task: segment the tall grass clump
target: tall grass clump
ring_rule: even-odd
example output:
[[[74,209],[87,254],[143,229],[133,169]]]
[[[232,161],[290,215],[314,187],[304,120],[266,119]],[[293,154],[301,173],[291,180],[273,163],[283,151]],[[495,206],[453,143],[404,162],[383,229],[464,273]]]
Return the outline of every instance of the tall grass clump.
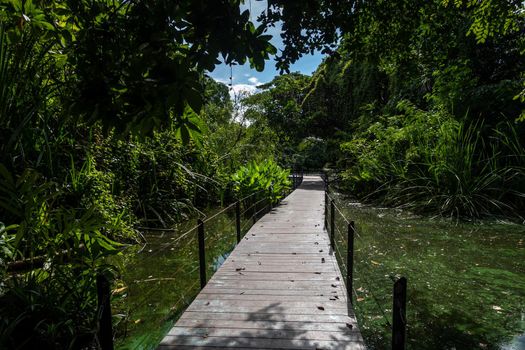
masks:
[[[343,184],[356,192],[365,193],[364,198],[386,204],[416,211],[460,218],[478,218],[501,214],[519,217],[523,215],[523,202],[525,190],[525,151],[516,126],[509,122],[501,123],[495,126],[488,126],[481,122],[458,121],[443,111],[425,112],[406,102],[401,102],[398,107],[402,114],[384,117],[359,136],[341,146],[346,158],[347,169],[343,173]]]

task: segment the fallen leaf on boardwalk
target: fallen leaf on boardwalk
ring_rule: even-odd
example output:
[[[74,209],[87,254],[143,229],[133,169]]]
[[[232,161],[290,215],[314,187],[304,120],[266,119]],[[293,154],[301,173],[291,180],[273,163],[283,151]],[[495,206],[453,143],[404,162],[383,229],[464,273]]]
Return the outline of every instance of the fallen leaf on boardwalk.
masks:
[[[321,272],[315,272],[315,274],[321,274]]]
[[[340,281],[340,277],[338,277],[334,278],[338,281]]]
[[[323,252],[322,248],[320,251],[319,249],[319,252]]]
[[[337,287],[337,284],[331,284],[332,287],[335,288]]]
[[[322,258],[321,262],[324,263],[325,263],[325,258]]]
[[[209,301],[204,304],[206,305],[210,305],[210,302]]]
[[[313,244],[317,245],[320,243],[316,242]]]
[[[346,323],[346,325],[349,329],[353,329],[353,325],[349,323]]]
[[[244,291],[239,294],[242,295],[246,293]]]
[[[236,271],[240,271],[245,270],[245,267],[239,267],[241,268],[236,268]]]
[[[326,310],[325,309],[324,307],[320,306],[317,307],[317,308],[322,311]]]

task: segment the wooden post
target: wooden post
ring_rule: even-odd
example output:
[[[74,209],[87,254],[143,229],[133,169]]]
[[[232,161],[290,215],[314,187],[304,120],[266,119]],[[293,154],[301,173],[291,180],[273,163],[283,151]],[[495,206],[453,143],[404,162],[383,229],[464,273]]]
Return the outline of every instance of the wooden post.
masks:
[[[113,350],[113,341],[112,320],[110,300],[110,285],[106,277],[99,273],[96,278],[98,302],[98,308],[97,312],[98,318],[98,337],[100,348],[103,350]]]
[[[334,201],[332,200],[330,201],[331,205],[331,209],[330,225],[330,242],[332,249],[335,249],[335,208]]]
[[[273,185],[270,185],[269,190],[269,210],[270,212],[273,208],[272,198],[273,194]]]
[[[346,287],[347,291],[347,297],[350,304],[353,304],[353,272],[354,250],[355,226],[353,221],[351,221],[348,226],[347,249],[347,263],[346,261],[347,269],[346,275],[347,279]]]
[[[392,350],[405,350],[406,334],[406,301],[407,279],[404,277],[402,277],[394,283],[393,292],[393,306],[392,313],[393,311],[392,324]]]
[[[324,206],[324,226],[327,231],[328,229],[328,195],[325,191]]]
[[[238,201],[237,200],[235,208],[236,222],[237,244],[238,243],[239,243],[241,239],[241,226],[240,207],[240,202]]]
[[[206,278],[206,273],[205,250],[205,237],[204,224],[202,220],[198,218],[198,233],[199,255],[200,277],[200,282],[201,288],[202,290],[205,286],[207,281]]]
[[[253,220],[253,224],[254,226],[257,220],[256,219],[257,207],[257,203],[256,196],[254,199],[252,219]]]

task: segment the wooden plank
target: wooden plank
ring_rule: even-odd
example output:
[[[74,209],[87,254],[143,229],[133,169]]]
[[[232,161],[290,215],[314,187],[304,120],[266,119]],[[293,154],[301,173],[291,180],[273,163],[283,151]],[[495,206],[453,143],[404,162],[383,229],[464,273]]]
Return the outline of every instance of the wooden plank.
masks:
[[[241,282],[236,282],[235,285],[238,289],[245,289],[243,288],[252,289],[282,289],[320,289],[328,291],[333,289],[341,288],[342,283],[336,281],[332,283],[328,283],[325,281],[301,281],[289,280],[283,281],[279,280],[275,280],[270,283],[266,281],[253,281],[245,280]],[[217,286],[227,286],[232,284],[230,282],[224,281],[217,279],[213,279],[208,282],[208,285]]]
[[[191,327],[186,327],[178,326],[171,329],[168,335],[173,336],[191,336],[214,337],[235,338],[239,337],[244,338],[258,338],[281,339],[295,339],[300,338],[316,340],[354,341],[360,338],[357,330],[347,328],[334,331],[307,330],[293,329],[289,324],[288,327],[276,330],[272,329],[258,329],[238,327],[236,328],[225,328]]]
[[[257,309],[255,311],[266,309],[271,304],[266,301],[259,301],[235,299],[231,300],[203,300],[197,299],[190,305],[195,307],[204,308],[209,307],[210,310],[214,308],[221,308],[222,310],[233,311],[237,307]],[[347,304],[340,301],[330,301],[327,299],[321,302],[303,301],[282,301],[278,302],[274,309],[281,310],[289,308],[306,308],[314,310],[317,313],[321,314],[325,311],[329,311],[332,309],[345,309],[344,315],[346,315]],[[193,310],[190,306],[187,310]],[[321,307],[325,310],[320,310],[319,307]]]
[[[223,279],[246,280],[258,280],[262,281],[281,280],[310,281],[316,280],[331,281],[339,281],[339,276],[332,271],[328,272],[297,272],[289,273],[262,271],[256,272],[248,270],[241,271],[221,272],[223,273],[216,275],[211,279]]]
[[[285,301],[293,301],[298,300],[298,295],[275,295],[245,294],[237,294],[217,293],[213,294],[209,293],[200,293],[196,300],[248,300],[259,301],[257,300],[266,301],[278,302]],[[336,294],[331,295],[323,296],[309,296],[308,300],[312,302],[319,302],[339,300],[346,305],[346,301],[340,296]]]
[[[276,296],[283,295],[308,296],[324,296],[339,295],[341,298],[341,294],[336,290],[334,290],[328,293],[323,290],[312,290],[308,289],[296,290],[270,289],[237,289],[229,287],[219,288],[208,286],[201,291],[201,294],[223,294],[246,295],[272,295]]]
[[[349,322],[354,322],[356,320],[344,315],[322,314],[309,315],[305,314],[289,314],[267,313],[244,313],[240,312],[222,313],[218,313],[208,312],[206,313],[190,311],[186,311],[179,319],[208,320],[257,321],[288,322],[300,322],[323,323],[332,323],[345,324]]]
[[[329,331],[333,332],[340,331],[344,331],[352,325],[352,329],[357,328],[357,324],[355,323],[348,322],[348,324],[336,322],[295,322],[291,321],[287,322],[275,321],[249,321],[227,320],[218,320],[186,319],[180,319],[176,327],[204,327],[209,328],[236,329],[252,329],[275,330],[287,329],[311,331]]]
[[[348,307],[346,292],[337,262],[329,245],[329,238],[324,228],[324,195],[322,181],[317,177],[311,177],[279,206],[259,220],[249,231],[166,336],[158,349],[365,349],[363,341],[352,309]]]
[[[349,341],[345,342],[334,340],[327,341],[323,340],[316,340],[297,338],[299,339],[281,339],[259,338],[255,339],[248,337],[214,337],[192,336],[174,336],[168,335],[163,340],[161,345],[180,346],[190,345],[190,346],[231,348],[255,348],[278,349],[363,349],[363,345],[361,337],[357,336]]]

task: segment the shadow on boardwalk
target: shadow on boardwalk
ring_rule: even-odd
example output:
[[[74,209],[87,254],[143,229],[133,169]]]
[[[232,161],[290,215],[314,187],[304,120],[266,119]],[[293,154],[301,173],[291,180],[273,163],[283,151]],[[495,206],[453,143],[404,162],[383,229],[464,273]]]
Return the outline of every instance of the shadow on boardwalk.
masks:
[[[325,349],[339,350],[350,349],[365,349],[360,341],[360,337],[351,324],[344,325],[334,323],[329,331],[325,325],[319,325],[315,322],[307,321],[308,315],[295,315],[298,321],[289,321],[291,316],[277,301],[252,313],[242,314],[225,312],[213,315],[207,314],[205,320],[198,320],[198,315],[193,315],[191,331],[185,327],[174,327],[162,343],[159,349],[173,348],[180,349],[197,349],[206,348],[215,349],[219,348],[236,349],[314,349],[318,350]],[[216,322],[209,322],[210,316],[217,318]],[[239,327],[233,327],[226,331],[228,325],[239,325]],[[218,324],[220,328],[212,327],[213,323]]]

